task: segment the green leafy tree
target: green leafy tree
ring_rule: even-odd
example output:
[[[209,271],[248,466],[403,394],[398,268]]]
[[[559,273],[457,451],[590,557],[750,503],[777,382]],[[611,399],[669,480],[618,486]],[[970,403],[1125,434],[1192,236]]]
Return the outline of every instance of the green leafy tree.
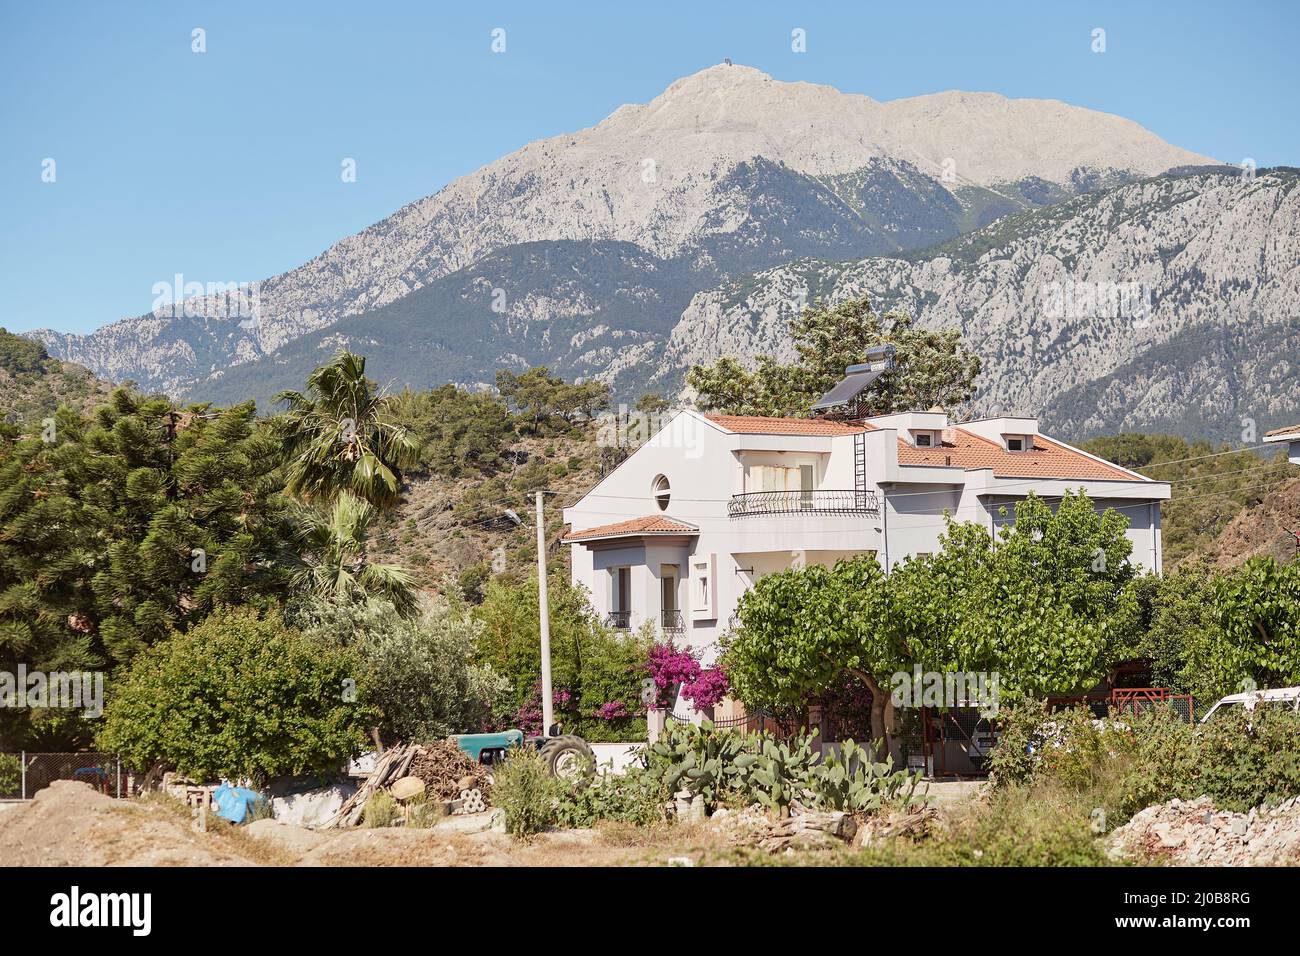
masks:
[[[1214,670],[1208,662],[1223,639],[1214,592],[1215,580],[1221,573],[1201,561],[1186,561],[1162,575],[1146,574],[1134,581],[1142,616],[1139,632],[1128,656],[1149,662],[1151,684],[1202,697],[1218,695]]]
[[[356,657],[348,651],[326,648],[283,626],[275,615],[263,617],[251,609],[221,609],[184,634],[177,633],[138,656],[123,679],[112,687],[96,746],[105,751],[120,754],[125,764],[142,770],[161,763],[197,780],[253,778],[258,783],[279,775],[334,774],[364,746],[366,726],[372,715],[352,693],[359,675]]]
[[[419,441],[418,466],[430,472],[453,477],[476,473],[489,473],[499,467],[515,436],[514,423],[504,403],[492,393],[468,391],[450,384],[420,393],[406,390],[396,396],[393,403],[393,415]]]
[[[649,392],[642,395],[637,401],[635,406],[636,410],[648,415],[660,415],[667,411],[671,406],[670,402],[657,392]]]
[[[297,554],[291,584],[299,592],[341,603],[349,603],[376,598],[387,600],[403,615],[411,615],[417,610],[417,589],[409,572],[394,565],[369,560],[367,540],[368,531],[377,511],[370,504],[345,491],[340,494],[326,513],[304,508],[298,511]]]
[[[366,701],[380,713],[379,733],[384,742],[438,740],[450,734],[484,732],[507,715],[510,683],[488,665],[474,663],[482,628],[452,586],[445,596],[423,602],[416,616],[403,616],[385,600],[348,604],[315,601],[300,610],[295,620],[306,636],[327,646],[349,648],[358,655]]]
[[[1300,563],[1280,564],[1267,556],[1252,559],[1231,574],[1216,578],[1213,587],[1221,639],[1205,655],[1205,664],[1211,676],[1211,685],[1223,693],[1241,691],[1243,682],[1248,681],[1261,688],[1300,685]]]
[[[741,597],[737,611],[741,624],[724,642],[722,665],[736,697],[752,706],[801,708],[812,698],[839,687],[848,676],[858,678],[872,694],[871,726],[874,741],[885,742],[885,715],[891,674],[904,669],[910,656],[888,624],[891,598],[885,576],[874,556],[862,556],[838,562],[831,568],[815,565],[764,576]]]
[[[276,421],[277,432],[283,441],[288,464],[287,491],[308,502],[330,503],[344,490],[378,507],[390,507],[400,499],[402,471],[416,463],[420,443],[394,418],[391,398],[379,395],[365,375],[366,358],[342,350],[328,362],[314,370],[307,379],[307,393],[284,391],[275,400],[289,403],[287,409]]]
[[[497,373],[496,386],[500,395],[528,425],[529,434],[540,435],[558,423],[566,427],[584,419],[589,420],[600,410],[608,407],[610,400],[609,387],[598,381],[572,385],[559,377],[551,375],[549,368],[539,365],[518,375],[505,369]]]
[[[912,658],[925,671],[999,674],[999,693],[1007,700],[1087,689],[1103,678],[1122,648],[1131,644],[1141,622],[1131,583],[1134,577],[1124,517],[1110,509],[1099,515],[1085,493],[1066,493],[1055,511],[1034,494],[1016,503],[1014,525],[1004,525],[995,537],[979,523],[950,521],[941,539],[941,550],[930,556],[910,558],[894,571],[889,583],[894,592],[892,625]]]
[[[47,670],[99,667],[122,663],[175,628],[184,629],[222,602],[268,606],[282,593],[289,577],[282,564],[289,532],[277,444],[257,421],[252,402],[221,410],[203,404],[180,409],[163,398],[147,398],[121,387],[88,419],[66,407],[35,434],[0,442],[0,666],[21,662]]]
[[[598,732],[603,728],[597,715],[603,705],[621,701],[630,716],[640,710],[641,687],[653,635],[648,633],[619,633],[603,626],[589,605],[585,591],[572,585],[566,573],[548,576],[553,687],[562,701],[556,712],[568,731]],[[478,659],[509,679],[516,708],[523,709],[536,702],[541,672],[539,618],[536,577],[515,586],[494,578],[485,589],[483,603],[473,611],[481,626]]]
[[[791,322],[791,334],[798,360],[791,365],[782,365],[769,356],[759,356],[754,371],[748,371],[732,358],[724,358],[712,366],[693,366],[686,381],[698,394],[701,405],[724,413],[787,416],[808,416],[812,403],[842,379],[847,366],[863,362],[868,349],[875,345],[894,344],[896,370],[879,378],[860,396],[864,415],[961,405],[971,398],[981,362],[962,347],[958,330],[930,331],[916,328],[908,315],[894,311],[881,316],[872,311],[868,299],[854,299],[832,307],[809,308]]]

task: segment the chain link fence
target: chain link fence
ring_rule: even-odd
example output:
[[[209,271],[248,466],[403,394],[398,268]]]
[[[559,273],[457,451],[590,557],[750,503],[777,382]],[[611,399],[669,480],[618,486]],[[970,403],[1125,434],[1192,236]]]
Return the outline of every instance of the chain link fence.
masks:
[[[138,777],[123,767],[116,755],[93,752],[65,753],[46,753],[18,752],[14,753],[0,753],[0,800],[24,800],[33,798],[36,793],[58,780],[72,780],[86,783],[98,792],[111,797],[127,797],[138,790]]]

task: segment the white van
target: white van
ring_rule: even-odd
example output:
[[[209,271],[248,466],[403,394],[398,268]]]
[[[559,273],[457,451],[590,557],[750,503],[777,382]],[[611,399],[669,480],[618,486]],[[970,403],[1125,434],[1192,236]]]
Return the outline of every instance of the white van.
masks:
[[[1202,725],[1218,715],[1243,709],[1249,713],[1261,706],[1270,709],[1280,709],[1300,712],[1300,686],[1268,690],[1261,690],[1225,696],[1213,705],[1202,719]]]

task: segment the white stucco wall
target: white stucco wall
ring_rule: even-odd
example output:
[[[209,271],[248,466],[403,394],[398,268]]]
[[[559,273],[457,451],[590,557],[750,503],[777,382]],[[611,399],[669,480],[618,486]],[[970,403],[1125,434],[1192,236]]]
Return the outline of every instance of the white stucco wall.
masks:
[[[733,435],[692,413],[681,413],[658,435],[640,448],[563,515],[574,531],[658,514],[695,526],[697,533],[669,540],[653,538],[573,545],[573,582],[590,589],[594,606],[603,614],[611,609],[610,568],[630,567],[633,627],[661,619],[660,568],[666,563],[679,567],[678,603],[686,629],[677,642],[695,649],[710,664],[741,594],[760,576],[798,564],[830,563],[853,554],[874,553],[887,568],[910,554],[938,551],[946,509],[959,521],[975,521],[992,529],[1001,521],[996,512],[1003,503],[1013,515],[1015,502],[1032,491],[1050,500],[1084,486],[1098,508],[1117,507],[1129,520],[1134,564],[1159,571],[1159,498],[1168,498],[1168,485],[1149,482],[995,478],[990,470],[968,471],[958,467],[899,466],[897,455],[898,429],[883,428],[865,433],[868,488],[875,490],[881,509],[879,514],[793,513],[729,517],[727,505],[732,496],[755,490],[746,486],[745,464],[814,465],[816,489],[851,490],[854,486],[854,436]],[[702,620],[693,610],[692,560],[711,556],[715,567],[713,616]],[[667,477],[671,489],[667,510],[660,511],[653,486],[660,475]]]

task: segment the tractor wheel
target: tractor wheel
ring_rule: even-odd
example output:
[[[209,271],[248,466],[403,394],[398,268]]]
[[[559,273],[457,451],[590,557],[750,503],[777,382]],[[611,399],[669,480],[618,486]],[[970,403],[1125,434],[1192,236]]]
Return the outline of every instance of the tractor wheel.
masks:
[[[539,749],[541,755],[551,775],[582,787],[589,784],[594,774],[595,766],[594,752],[588,743],[580,737],[572,735],[566,735],[546,739]]]

